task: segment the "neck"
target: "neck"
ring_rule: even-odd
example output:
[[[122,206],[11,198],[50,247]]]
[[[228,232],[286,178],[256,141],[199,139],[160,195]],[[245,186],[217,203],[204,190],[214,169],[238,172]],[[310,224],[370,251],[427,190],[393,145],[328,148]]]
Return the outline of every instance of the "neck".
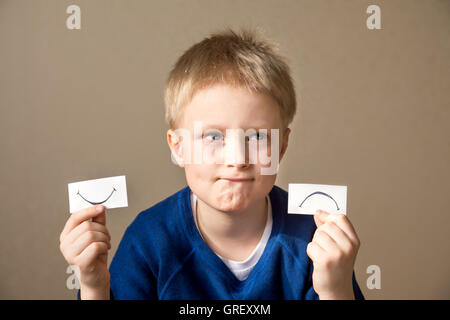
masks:
[[[199,230],[202,236],[207,243],[220,243],[224,241],[231,243],[235,242],[240,244],[244,241],[259,241],[264,230],[267,218],[268,205],[265,196],[244,210],[230,213],[221,211],[211,207],[201,200],[197,198],[196,223]]]

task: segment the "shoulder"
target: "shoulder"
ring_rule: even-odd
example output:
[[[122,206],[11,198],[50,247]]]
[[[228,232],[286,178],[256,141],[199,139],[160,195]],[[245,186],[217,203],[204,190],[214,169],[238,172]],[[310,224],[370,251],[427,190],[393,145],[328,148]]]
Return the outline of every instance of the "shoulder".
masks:
[[[173,243],[174,237],[179,237],[186,234],[183,223],[183,217],[187,212],[188,208],[186,204],[190,194],[190,188],[187,186],[150,207],[140,212],[125,231],[124,238],[130,238],[142,243],[150,244],[154,247],[165,248],[168,244]]]
[[[188,186],[186,186],[181,189],[150,207],[140,212],[130,226],[143,222],[150,221],[156,223],[166,222],[168,220],[172,219],[174,215],[178,212],[186,210],[185,203],[186,199],[188,199],[190,190]]]

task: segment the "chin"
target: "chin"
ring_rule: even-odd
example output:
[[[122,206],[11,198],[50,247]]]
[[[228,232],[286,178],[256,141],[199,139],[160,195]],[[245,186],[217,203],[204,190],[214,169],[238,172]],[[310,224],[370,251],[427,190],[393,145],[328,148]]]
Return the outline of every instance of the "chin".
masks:
[[[220,205],[217,209],[223,212],[230,212],[228,213],[239,212],[244,210],[249,207],[246,205],[237,205],[239,206],[233,205],[222,205],[221,207]]]
[[[248,208],[250,204],[250,199],[244,195],[240,194],[231,193],[231,194],[227,193],[219,196],[215,199],[216,203],[216,207],[218,210],[230,212],[242,211]]]

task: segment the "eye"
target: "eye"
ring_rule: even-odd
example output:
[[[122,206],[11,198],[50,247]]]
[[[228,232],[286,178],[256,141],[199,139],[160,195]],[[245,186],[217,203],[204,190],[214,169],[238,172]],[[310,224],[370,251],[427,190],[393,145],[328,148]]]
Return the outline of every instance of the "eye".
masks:
[[[257,132],[257,133],[251,136],[250,139],[257,140],[262,140],[267,138],[267,135],[266,134],[261,132]]]
[[[209,132],[204,135],[204,139],[209,142],[219,141],[222,140],[222,133],[218,131],[212,131],[214,132]]]

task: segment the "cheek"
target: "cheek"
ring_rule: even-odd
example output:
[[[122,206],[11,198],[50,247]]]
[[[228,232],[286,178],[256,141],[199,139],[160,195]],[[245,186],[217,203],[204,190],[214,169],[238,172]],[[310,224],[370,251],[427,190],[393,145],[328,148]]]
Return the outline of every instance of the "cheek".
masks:
[[[189,164],[191,165],[186,165],[185,169],[185,173],[187,181],[191,183],[196,184],[208,182],[211,180],[215,180],[215,170],[213,165],[197,164]]]
[[[223,163],[223,145],[219,143],[211,143],[209,144],[204,144],[203,149],[202,159],[204,164],[209,165],[214,164],[218,164]]]
[[[260,194],[267,194],[272,188],[275,183],[276,179],[276,175],[258,175],[256,178],[255,182],[255,186],[257,186],[258,192]]]
[[[273,161],[276,161],[276,159],[272,159],[272,152],[278,149],[279,143],[272,144],[270,140],[261,140],[263,141],[249,143],[249,161],[259,167],[270,167]]]

